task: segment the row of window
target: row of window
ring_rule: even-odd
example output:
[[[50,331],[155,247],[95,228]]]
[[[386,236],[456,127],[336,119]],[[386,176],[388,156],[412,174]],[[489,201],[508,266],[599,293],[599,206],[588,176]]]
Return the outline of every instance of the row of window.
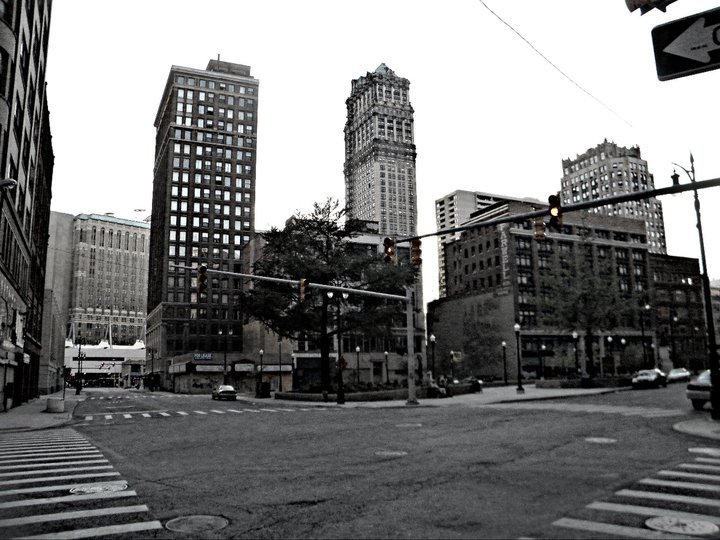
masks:
[[[232,93],[237,93],[243,95],[254,95],[256,92],[256,87],[252,86],[245,86],[238,84],[219,82],[213,80],[209,80],[182,75],[177,75],[175,80],[178,85],[186,85],[192,87],[215,89]]]

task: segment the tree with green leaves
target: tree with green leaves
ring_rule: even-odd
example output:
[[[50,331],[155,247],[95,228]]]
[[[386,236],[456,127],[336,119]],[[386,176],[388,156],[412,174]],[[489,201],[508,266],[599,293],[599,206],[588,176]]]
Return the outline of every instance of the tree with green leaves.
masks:
[[[463,342],[462,349],[464,353],[464,364],[461,370],[464,375],[473,375],[490,374],[496,371],[502,371],[502,359],[498,352],[503,336],[499,329],[497,320],[492,316],[498,308],[498,302],[494,299],[488,299],[476,306],[470,307],[463,317]]]
[[[415,281],[415,269],[405,261],[400,261],[398,265],[388,265],[377,251],[377,246],[352,241],[365,232],[363,222],[349,218],[336,200],[329,199],[323,204],[314,203],[312,213],[293,216],[282,229],[274,228],[262,235],[265,242],[261,255],[251,270],[254,275],[296,280],[305,280],[309,283],[358,289],[391,294],[405,295],[405,288]],[[390,337],[392,326],[404,326],[404,303],[352,293],[343,302],[342,317],[337,317],[337,307],[333,306],[325,290],[310,286],[301,300],[298,286],[255,279],[252,288],[243,293],[243,307],[245,316],[259,321],[280,336],[293,339],[303,338],[319,344],[321,360],[321,378],[323,390],[330,390],[330,344],[335,335],[351,332],[377,337]]]

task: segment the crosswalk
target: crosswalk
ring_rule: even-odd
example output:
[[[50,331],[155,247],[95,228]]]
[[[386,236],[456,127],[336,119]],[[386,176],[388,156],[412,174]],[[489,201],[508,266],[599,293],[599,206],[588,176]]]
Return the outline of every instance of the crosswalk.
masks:
[[[87,422],[100,421],[136,420],[141,419],[181,417],[201,416],[224,415],[234,416],[245,415],[266,414],[308,412],[319,412],[332,410],[324,407],[300,408],[221,408],[189,410],[185,411],[181,410],[166,410],[138,411],[89,414],[82,416],[83,420]]]
[[[483,405],[483,408],[522,410],[541,410],[565,412],[591,413],[602,414],[615,414],[623,416],[638,416],[648,418],[653,418],[683,416],[687,415],[687,411],[679,409],[670,409],[654,407],[606,405],[563,401],[565,402],[552,402],[534,401],[532,402],[517,402],[499,403]]]
[[[143,531],[150,531],[163,528],[159,521],[148,519],[148,506],[138,503],[137,495],[97,448],[71,428],[33,433],[19,433],[4,435],[0,441],[0,538],[91,538],[111,534],[132,537]]]
[[[570,532],[569,538],[588,537],[659,538],[688,538],[700,536],[717,538],[720,534],[720,458],[711,456],[720,456],[720,448],[695,448],[690,450],[694,459],[679,464],[673,468],[660,470],[651,477],[640,479],[630,486],[619,490],[606,500],[595,501],[570,516],[563,517],[552,523],[560,538],[565,538],[560,531]]]

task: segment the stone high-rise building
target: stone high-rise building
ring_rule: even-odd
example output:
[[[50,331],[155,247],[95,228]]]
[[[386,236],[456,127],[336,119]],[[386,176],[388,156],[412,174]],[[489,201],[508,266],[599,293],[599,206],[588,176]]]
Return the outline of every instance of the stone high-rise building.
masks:
[[[171,68],[155,119],[156,143],[150,247],[147,337],[148,362],[162,378],[168,375],[167,358],[194,352],[207,355],[242,350],[242,319],[235,280],[218,274],[209,273],[208,292],[198,297],[196,272],[173,266],[196,267],[203,262],[211,269],[226,271],[242,271],[241,252],[254,233],[256,141],[259,81],[251,76],[249,66],[211,59],[205,70],[175,66]]]
[[[346,191],[346,202],[350,216],[362,220],[378,222],[380,235],[405,236],[415,235],[417,230],[417,205],[413,111],[409,97],[409,81],[396,75],[394,71],[383,63],[373,72],[352,81],[351,96],[346,100],[347,118],[345,129],[345,158],[344,171]]]
[[[54,161],[45,80],[52,2],[22,2],[12,0],[0,2],[0,298],[0,389],[4,409],[18,405],[38,395],[38,382],[42,347],[42,324],[51,192]]]
[[[655,189],[654,178],[648,169],[647,161],[642,158],[639,146],[626,148],[606,140],[573,159],[562,160],[563,174],[561,185],[561,199],[563,204],[572,204],[640,191]],[[666,254],[666,240],[662,204],[656,197],[644,200],[627,202],[614,205],[595,208],[593,212],[607,215],[640,219],[646,223],[648,252]]]

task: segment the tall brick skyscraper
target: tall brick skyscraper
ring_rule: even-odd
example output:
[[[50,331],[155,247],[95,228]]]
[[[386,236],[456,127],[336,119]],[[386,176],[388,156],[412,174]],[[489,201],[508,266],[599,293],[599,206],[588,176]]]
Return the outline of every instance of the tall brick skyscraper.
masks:
[[[212,59],[205,70],[172,66],[155,120],[157,131],[153,191],[148,292],[147,346],[152,365],[161,378],[167,376],[167,358],[192,352],[204,354],[242,350],[242,319],[234,279],[210,273],[208,293],[199,298],[194,271],[174,269],[173,265],[193,266],[204,263],[210,268],[223,271],[241,271],[241,251],[254,233],[256,138],[259,81],[250,75],[250,67]]]

